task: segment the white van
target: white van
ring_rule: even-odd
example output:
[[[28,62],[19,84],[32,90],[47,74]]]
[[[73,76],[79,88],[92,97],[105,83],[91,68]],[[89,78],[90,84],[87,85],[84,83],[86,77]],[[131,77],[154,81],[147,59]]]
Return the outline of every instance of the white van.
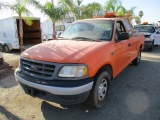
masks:
[[[42,38],[43,41],[52,40],[53,38],[53,30],[52,21],[49,19],[41,23]],[[65,19],[57,21],[55,24],[56,33],[56,37],[58,37],[71,23],[75,21],[75,17],[74,16],[72,17],[66,17]]]

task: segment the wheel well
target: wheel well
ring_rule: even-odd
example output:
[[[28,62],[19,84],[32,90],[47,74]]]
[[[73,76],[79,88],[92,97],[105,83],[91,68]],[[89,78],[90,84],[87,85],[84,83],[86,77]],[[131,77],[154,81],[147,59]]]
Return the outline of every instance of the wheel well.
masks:
[[[8,43],[4,43],[4,47],[6,44],[9,48],[9,50],[12,50],[12,48],[10,44]]]
[[[142,45],[140,47],[142,50]]]
[[[97,78],[99,74],[103,71],[105,71],[109,72],[109,73],[111,77],[112,80],[113,76],[112,66],[108,64],[105,65],[103,65],[98,71],[95,76],[95,78]]]

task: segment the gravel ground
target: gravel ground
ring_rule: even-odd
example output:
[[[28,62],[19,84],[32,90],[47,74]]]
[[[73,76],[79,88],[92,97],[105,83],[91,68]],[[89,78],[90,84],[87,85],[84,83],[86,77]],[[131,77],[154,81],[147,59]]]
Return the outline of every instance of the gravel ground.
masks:
[[[0,66],[0,79],[1,79],[13,74],[15,69],[16,67],[17,69],[19,58],[19,52],[17,51],[13,51],[12,55],[11,53],[3,53],[3,57],[5,61],[5,63],[1,65]]]
[[[42,100],[37,98],[33,98],[25,94],[17,84],[14,77],[13,72],[18,65],[19,56],[17,52],[15,52],[8,54],[4,54],[5,65],[7,65],[8,69],[0,67],[0,120],[22,120],[20,119],[27,120],[65,120],[99,120],[97,119],[106,120],[160,120],[160,98],[159,94],[160,90],[160,46],[156,46],[153,52],[143,51],[142,56],[142,60],[139,66],[135,67],[135,66],[130,65],[112,81],[110,93],[106,102],[105,106],[100,109],[88,109],[82,102],[82,104],[66,106]]]

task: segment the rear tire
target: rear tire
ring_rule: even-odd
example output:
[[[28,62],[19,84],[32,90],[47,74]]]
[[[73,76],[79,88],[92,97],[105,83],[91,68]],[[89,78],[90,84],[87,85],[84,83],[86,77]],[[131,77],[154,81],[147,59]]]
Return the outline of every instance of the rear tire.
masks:
[[[0,42],[0,51],[3,52],[4,50],[3,46]]]
[[[137,56],[132,62],[132,64],[136,66],[139,65],[139,64],[141,60],[141,49],[140,49]]]
[[[103,106],[104,105],[107,98],[107,96],[109,91],[110,81],[111,75],[110,77],[109,72],[105,71],[101,71],[97,76],[96,78],[95,76],[95,82],[92,89],[90,94],[86,102],[88,106],[89,105],[91,107],[95,108],[99,108]]]
[[[9,47],[6,43],[4,46],[4,52],[9,53],[10,51]]]

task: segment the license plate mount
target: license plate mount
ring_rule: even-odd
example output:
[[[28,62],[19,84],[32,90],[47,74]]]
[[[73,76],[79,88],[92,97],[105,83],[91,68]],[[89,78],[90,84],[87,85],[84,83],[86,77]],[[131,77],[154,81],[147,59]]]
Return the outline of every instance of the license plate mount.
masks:
[[[36,90],[33,88],[26,86],[25,86],[24,90],[26,94],[27,94],[33,97],[36,97]]]

